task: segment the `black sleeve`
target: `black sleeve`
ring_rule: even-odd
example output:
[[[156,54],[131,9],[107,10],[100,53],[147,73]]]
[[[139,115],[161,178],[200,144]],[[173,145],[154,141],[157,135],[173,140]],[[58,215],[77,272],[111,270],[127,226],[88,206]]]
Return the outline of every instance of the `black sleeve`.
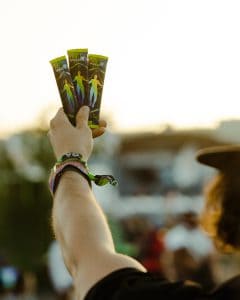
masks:
[[[182,282],[172,283],[162,278],[154,276],[148,273],[145,273],[133,268],[125,268],[113,272],[101,280],[92,287],[86,296],[85,300],[133,300],[135,299],[140,300],[177,300],[175,299],[193,300],[197,299],[201,296],[202,292],[201,288],[197,285],[186,285]]]

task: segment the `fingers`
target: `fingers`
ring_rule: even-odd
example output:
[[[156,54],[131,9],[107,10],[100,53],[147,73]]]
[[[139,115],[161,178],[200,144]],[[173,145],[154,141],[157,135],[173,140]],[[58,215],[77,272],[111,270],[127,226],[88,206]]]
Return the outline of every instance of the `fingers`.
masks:
[[[106,129],[105,127],[100,127],[92,130],[92,134],[93,138],[99,137],[99,136],[103,135]]]
[[[107,122],[104,120],[100,120],[99,123],[99,127],[105,127],[106,129],[107,125]]]
[[[85,106],[81,107],[76,116],[76,127],[79,128],[83,126],[83,125],[87,126],[88,124],[89,112],[89,108],[88,106]]]
[[[104,134],[106,130],[107,124],[108,123],[104,120],[100,120],[99,123],[99,128],[94,129],[92,130],[92,134],[93,138],[99,137],[100,136]]]
[[[65,113],[64,112],[63,108],[60,108],[53,119],[50,122],[50,131],[48,135],[50,139],[51,137],[51,130],[52,130],[57,127],[64,124],[64,126],[69,125],[71,125]],[[83,106],[79,111],[77,114],[76,119],[76,127],[79,128],[83,127],[83,125],[86,126],[88,125],[89,111],[89,107],[87,106]],[[99,123],[99,128],[94,129],[92,130],[92,134],[93,138],[101,136],[104,133],[107,126],[107,122],[104,120],[100,120]]]
[[[64,123],[68,123],[70,124],[68,119],[65,113],[64,112],[63,108],[60,108],[57,112],[55,116],[50,122],[50,128],[53,129],[61,123],[63,122]]]

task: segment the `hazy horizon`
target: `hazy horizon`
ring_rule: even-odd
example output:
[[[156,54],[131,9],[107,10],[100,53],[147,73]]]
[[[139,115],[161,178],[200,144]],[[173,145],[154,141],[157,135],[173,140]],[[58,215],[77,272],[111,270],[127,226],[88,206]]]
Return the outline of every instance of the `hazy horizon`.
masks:
[[[160,133],[170,129],[174,131],[197,131],[213,130],[218,129],[221,124],[225,123],[238,122],[240,123],[240,118],[232,118],[220,119],[215,121],[210,124],[201,125],[197,126],[198,125],[181,126],[177,124],[160,122],[153,124],[148,124],[148,126],[137,126],[125,127],[122,125],[117,123],[114,118],[110,118],[108,113],[103,112],[102,114],[105,120],[107,120],[108,125],[107,128],[110,132],[118,134],[135,133],[145,132]],[[7,138],[15,134],[21,133],[25,131],[39,129],[44,129],[48,130],[49,122],[51,118],[44,116],[44,112],[48,109],[45,108],[37,117],[37,121],[30,123],[22,124],[22,126],[18,126],[16,127],[10,128],[10,126],[4,130],[0,127],[0,138]],[[54,116],[55,111],[57,111],[57,107],[48,113],[50,116]]]
[[[200,1],[184,0],[136,0],[128,1],[94,0],[90,1],[76,0],[58,0],[36,2],[28,0],[10,0],[0,3],[1,64],[0,82],[1,86],[0,132],[13,131],[33,124],[41,112],[49,107],[60,107],[60,100],[53,73],[49,60],[65,54],[69,48],[89,48],[89,52],[107,55],[109,59],[104,87],[102,103],[102,113],[112,116],[120,131],[125,131],[131,128],[149,128],[169,123],[181,128],[213,126],[221,119],[235,119],[240,117],[240,84],[240,42],[238,38],[240,25],[240,2],[236,0],[228,2],[221,0],[204,0]]]

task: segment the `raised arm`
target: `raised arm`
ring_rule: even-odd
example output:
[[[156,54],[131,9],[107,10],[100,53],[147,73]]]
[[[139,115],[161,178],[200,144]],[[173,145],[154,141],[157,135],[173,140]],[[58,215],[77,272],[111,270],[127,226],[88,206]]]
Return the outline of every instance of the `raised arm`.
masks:
[[[83,299],[90,288],[103,277],[116,270],[127,267],[136,268],[144,272],[145,270],[142,265],[130,257],[116,253],[114,247],[112,237],[106,219],[91,190],[86,179],[82,175],[69,170],[62,175],[54,197],[53,212],[52,211],[53,226],[56,237],[60,243],[65,263],[73,278],[78,299]],[[76,127],[72,126],[61,108],[55,116],[50,125],[49,137],[56,156],[58,159],[64,154],[70,152],[76,152],[82,154],[83,158],[87,161],[91,154],[93,146],[93,140],[92,136],[98,136],[104,133],[104,126],[92,132],[88,126],[89,107],[85,106],[80,109],[77,118]]]

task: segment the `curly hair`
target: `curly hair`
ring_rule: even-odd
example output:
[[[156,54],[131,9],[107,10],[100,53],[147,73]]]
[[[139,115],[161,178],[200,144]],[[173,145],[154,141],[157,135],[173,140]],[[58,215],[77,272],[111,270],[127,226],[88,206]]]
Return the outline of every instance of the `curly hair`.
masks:
[[[231,252],[234,250],[240,250],[240,175],[233,172],[220,172],[207,187],[206,192],[206,204],[201,219],[201,223],[203,227],[213,239],[217,247],[225,252]]]

